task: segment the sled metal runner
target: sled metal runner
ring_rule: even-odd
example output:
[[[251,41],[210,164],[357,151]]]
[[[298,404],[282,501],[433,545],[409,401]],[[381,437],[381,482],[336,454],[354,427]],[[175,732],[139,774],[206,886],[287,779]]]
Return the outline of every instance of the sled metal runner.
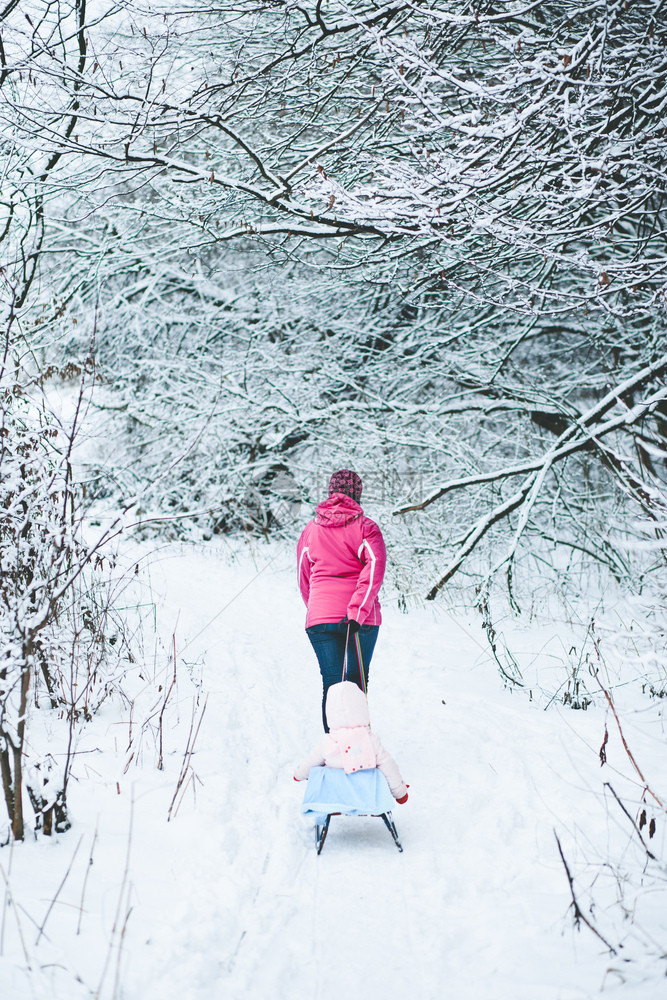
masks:
[[[329,828],[331,819],[333,815],[342,815],[339,813],[328,813],[323,825],[315,824],[317,855],[321,853]],[[398,837],[397,830],[390,811],[376,815],[382,819],[393,839],[399,852],[403,852],[403,848]]]

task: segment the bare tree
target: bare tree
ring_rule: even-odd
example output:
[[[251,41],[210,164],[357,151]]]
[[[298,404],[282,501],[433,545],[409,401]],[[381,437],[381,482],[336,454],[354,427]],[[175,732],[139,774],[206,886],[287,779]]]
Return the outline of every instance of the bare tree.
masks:
[[[3,13],[2,111],[11,194],[5,230],[14,286],[21,284],[19,314],[39,350],[83,351],[96,318],[100,365],[113,392],[102,404],[113,408],[124,443],[114,475],[123,498],[152,478],[156,507],[173,511],[207,508],[218,531],[249,524],[270,529],[275,479],[291,474],[305,496],[318,464],[336,456],[343,439],[357,464],[390,470],[404,496],[429,519],[394,528],[406,548],[418,546],[431,597],[478,552],[494,568],[511,571],[523,543],[547,542],[595,560],[619,580],[633,577],[624,550],[611,536],[662,530],[665,473],[664,182],[665,33],[662,0],[515,4],[342,2],[290,3],[246,1],[191,9],[169,3],[62,5],[57,9],[8,5]],[[173,452],[186,456],[167,477]],[[501,557],[489,550],[507,535]]]

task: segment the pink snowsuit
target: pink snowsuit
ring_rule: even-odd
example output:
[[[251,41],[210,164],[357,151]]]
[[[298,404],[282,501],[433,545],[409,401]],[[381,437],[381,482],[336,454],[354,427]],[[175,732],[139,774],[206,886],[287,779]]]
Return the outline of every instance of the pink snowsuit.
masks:
[[[330,732],[326,734],[312,751],[297,767],[294,774],[296,780],[304,780],[308,777],[311,767],[323,765],[334,768],[344,768],[347,773],[377,767],[384,774],[392,794],[397,800],[407,796],[407,789],[395,761],[384,748],[378,736],[370,730],[368,702],[362,690],[354,682],[344,681],[330,687],[327,694],[326,711]]]
[[[386,562],[386,551],[381,531],[377,524],[363,514],[362,506],[344,493],[334,493],[317,506],[315,519],[306,525],[297,545],[298,581],[302,597],[307,607],[306,628],[319,624],[339,622],[346,617],[362,624],[377,625],[381,624],[380,603],[377,596],[383,579]]]

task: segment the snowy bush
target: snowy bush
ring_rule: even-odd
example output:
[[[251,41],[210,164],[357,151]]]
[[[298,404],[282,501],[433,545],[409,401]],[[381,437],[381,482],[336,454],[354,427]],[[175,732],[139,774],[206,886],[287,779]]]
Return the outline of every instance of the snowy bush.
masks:
[[[0,531],[0,634],[3,649],[0,671],[0,764],[5,804],[13,837],[24,838],[23,788],[27,790],[36,814],[36,828],[48,833],[67,828],[66,790],[73,731],[79,721],[89,719],[105,695],[117,660],[107,642],[116,643],[119,632],[110,626],[104,554],[84,540],[80,495],[72,473],[71,452],[75,428],[71,426],[69,438],[47,408],[41,382],[20,377],[18,368],[11,378],[8,372],[0,399]]]

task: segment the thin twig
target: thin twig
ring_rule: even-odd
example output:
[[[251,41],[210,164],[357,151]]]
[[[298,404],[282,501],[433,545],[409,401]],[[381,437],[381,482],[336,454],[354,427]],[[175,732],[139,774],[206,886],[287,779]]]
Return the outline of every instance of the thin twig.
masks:
[[[612,954],[616,954],[616,949],[612,946],[606,940],[586,917],[579,905],[575,896],[573,879],[566,861],[560,841],[555,830],[554,833],[556,839],[561,859],[565,869],[570,889],[572,900],[572,904],[574,911],[574,923],[578,928],[580,920],[596,935],[609,950]]]
[[[622,728],[613,701],[609,692],[600,681],[599,672],[596,668],[593,673],[608,703],[616,722],[622,742],[628,757],[647,791],[664,811],[666,806],[652,790],[648,784],[631,751],[624,736]]]
[[[127,910],[125,918],[121,932],[118,946],[117,961],[112,1000],[116,1000],[118,993],[118,989],[120,982],[120,965],[122,954],[122,950],[125,937],[126,931],[130,916],[133,910],[131,905]]]
[[[134,809],[134,793],[132,793],[128,834],[125,863],[120,889],[117,908],[111,932],[111,936],[107,953],[98,986],[94,996],[95,1000],[100,1000],[101,993],[104,982],[111,957],[116,933],[119,923],[123,899],[125,893],[130,867],[130,857],[133,831]],[[129,915],[127,912],[126,919]]]
[[[11,873],[11,869],[13,852],[14,841],[10,839],[9,865],[8,868],[8,875],[4,876],[5,884],[5,896],[3,901],[2,916],[0,924],[0,959],[3,955],[4,951],[4,940],[6,916],[7,910],[10,904],[9,902],[10,896],[8,878]]]
[[[192,719],[181,770],[174,794],[169,809],[167,818],[169,823],[172,814],[172,810],[180,788],[187,774],[191,758],[207,705],[208,699],[207,695],[199,717],[194,737],[192,737],[194,722],[194,711]]]
[[[177,815],[189,786],[193,783],[193,798],[196,802],[196,790],[194,781],[197,777],[192,769],[190,769],[186,779],[181,788],[181,794],[173,813],[174,819]],[[178,788],[174,797],[178,794]],[[171,815],[169,815],[168,822],[171,817]]]
[[[11,907],[14,912],[19,936],[23,950],[24,956],[28,970],[32,968],[30,962],[17,909],[10,886],[8,878],[1,864],[0,866],[0,873],[4,880],[6,892],[5,895],[5,907]],[[4,913],[3,915],[3,934],[4,932]]]
[[[176,625],[172,636],[173,664],[174,668],[170,685],[165,695],[159,718],[159,757],[157,767],[159,771],[164,769],[163,754],[163,718],[169,698],[173,689],[177,682],[176,640],[175,642],[176,629]],[[176,624],[178,624],[178,617]]]
[[[61,891],[71,872],[73,864],[83,839],[83,834],[77,844],[68,867],[53,898],[50,903],[39,930],[35,942],[36,946],[39,942],[44,930],[45,926]]]
[[[76,932],[77,936],[80,934],[82,917],[84,910],[84,900],[88,877],[91,868],[93,864],[93,854],[96,841],[98,834],[98,826],[96,825],[93,840],[91,846],[88,863],[85,874],[82,889],[79,911],[79,915]]]

